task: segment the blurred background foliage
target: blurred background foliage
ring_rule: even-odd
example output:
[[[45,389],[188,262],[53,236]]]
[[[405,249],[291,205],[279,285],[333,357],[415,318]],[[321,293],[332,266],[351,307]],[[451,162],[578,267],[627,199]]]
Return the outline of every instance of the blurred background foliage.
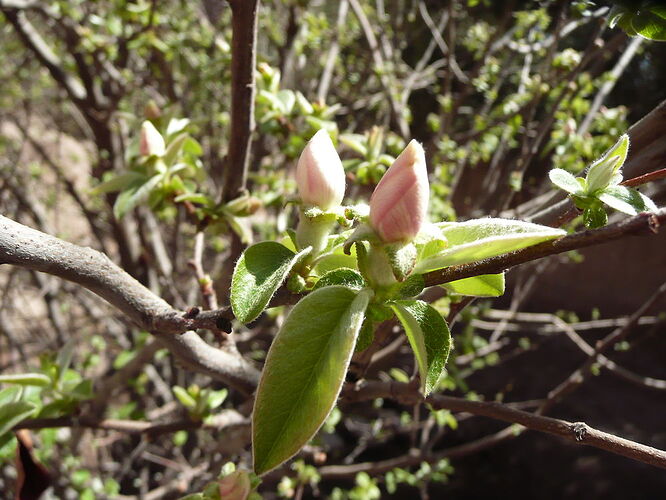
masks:
[[[188,265],[197,231],[206,229],[205,263],[223,304],[227,299],[228,275],[238,250],[234,244],[274,238],[293,225],[294,214],[286,202],[296,193],[291,171],[305,143],[321,127],[331,132],[348,174],[348,199],[367,198],[389,164],[412,137],[423,142],[428,158],[432,193],[431,220],[460,220],[483,216],[527,217],[557,198],[545,173],[556,166],[578,175],[635,122],[666,99],[665,45],[627,36],[620,28],[636,30],[636,20],[616,19],[618,28],[608,27],[610,3],[598,1],[528,2],[377,0],[264,0],[259,11],[255,119],[247,194],[221,205],[213,172],[225,163],[230,132],[231,12],[225,1],[134,0],[66,1],[0,0],[0,204],[3,214],[54,235],[102,250],[140,281],[180,309],[200,303],[199,285]],[[246,396],[178,368],[165,350],[118,313],[72,285],[27,271],[1,270],[0,369],[4,373],[35,373],[35,378],[5,386],[0,397],[17,404],[15,415],[38,417],[70,416],[92,411],[110,418],[133,420],[187,419],[204,423],[219,409],[231,410],[247,404]],[[261,489],[267,497],[322,497],[360,499],[455,494],[458,499],[492,494],[503,483],[482,451],[460,461],[436,458],[438,452],[488,433],[488,427],[445,412],[431,412],[376,400],[371,406],[351,405],[333,413],[320,435],[294,464],[269,475]],[[225,431],[184,429],[153,436],[65,428],[34,431],[36,458],[51,470],[55,498],[171,498],[201,489],[227,461],[248,464],[247,426]],[[504,314],[482,301],[465,310],[453,330],[457,347],[441,388],[474,398],[524,400],[544,396],[520,385],[510,373],[532,373],[543,361],[546,336],[522,324],[517,335],[499,337],[514,321],[518,301]],[[538,485],[526,486],[526,497],[559,498],[570,490],[575,498],[603,496],[611,469],[594,462],[569,489],[559,483],[545,496]],[[260,363],[283,314],[276,308],[248,328],[236,325],[237,349]],[[431,459],[374,473],[320,474],[320,465],[364,463],[402,455],[419,446]],[[172,152],[164,169],[138,157],[139,124],[148,118],[163,133]],[[397,347],[367,375],[408,381],[412,360]],[[11,491],[16,480],[15,439],[6,431],[0,442],[0,491]],[[663,491],[664,481],[648,471],[627,468],[633,493]],[[460,299],[447,295],[435,303],[445,315]],[[520,291],[532,286],[528,272],[515,281]],[[545,453],[516,447],[525,461]],[[500,387],[492,380],[499,372],[510,382]],[[573,324],[580,321],[572,312],[560,315]],[[478,486],[466,490],[465,480],[473,476]],[[140,371],[122,371],[136,363]],[[542,357],[523,356],[538,350]]]

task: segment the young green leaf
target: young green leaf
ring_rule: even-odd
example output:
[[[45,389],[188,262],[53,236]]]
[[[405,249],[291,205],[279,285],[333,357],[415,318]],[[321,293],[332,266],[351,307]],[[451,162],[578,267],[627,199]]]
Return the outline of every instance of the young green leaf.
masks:
[[[505,277],[503,272],[498,274],[480,275],[447,283],[442,286],[453,293],[463,295],[481,297],[498,297],[504,294],[505,290]]]
[[[232,279],[230,300],[232,309],[235,316],[241,323],[247,323],[257,318],[269,303],[274,293],[284,281],[291,270],[298,262],[310,252],[309,248],[296,254],[284,246],[276,242],[269,241],[256,244],[246,249],[236,265]]]
[[[257,474],[262,474],[276,467],[294,455],[316,433],[333,407],[340,391],[372,291],[366,290],[357,292],[338,285],[316,290],[300,301],[289,314],[270,348],[258,387],[253,414],[253,447],[254,469]]]
[[[622,177],[617,175],[625,162],[629,148],[629,135],[623,134],[615,145],[610,148],[603,156],[592,164],[589,169],[586,177],[587,187],[587,192],[592,193],[600,189],[604,189],[613,183],[617,184],[621,181]]]
[[[598,195],[599,200],[611,207],[621,212],[631,215],[636,215],[641,212],[650,211],[656,211],[657,207],[652,201],[637,190],[623,186],[611,186],[606,188],[603,192]]]
[[[75,339],[71,339],[65,343],[58,353],[56,360],[56,364],[58,367],[58,372],[59,376],[58,381],[59,383],[63,381],[66,373],[69,368],[71,364],[75,348],[77,344]]]
[[[21,374],[16,374],[0,375],[0,383],[9,384],[13,384],[27,386],[47,387],[51,385],[52,381],[49,377],[41,373],[25,373]]]
[[[451,336],[446,322],[438,311],[423,301],[415,300],[395,301],[391,306],[404,328],[416,359],[421,379],[421,391],[426,395],[435,389],[445,367],[451,347]]]
[[[19,386],[11,386],[4,389],[0,390],[0,407],[10,402],[15,402],[20,400],[23,393],[23,388]]]
[[[586,208],[583,212],[583,221],[586,227],[591,228],[598,228],[606,225],[608,221],[608,217],[606,211],[602,205],[599,203]]]
[[[476,261],[514,251],[565,235],[563,230],[522,221],[496,218],[487,218],[458,223],[448,223],[442,227],[442,234],[447,239],[449,247],[437,254],[418,262],[413,272],[419,274],[449,266]]]
[[[328,286],[337,285],[343,286],[355,290],[360,290],[367,285],[359,272],[355,270],[347,268],[341,268],[339,269],[333,270],[327,273],[319,279],[315,285],[314,290]]]
[[[173,386],[172,390],[177,399],[187,408],[191,410],[196,407],[197,403],[195,399],[191,396],[187,390],[182,387],[178,386]]]
[[[144,174],[138,172],[130,171],[123,174],[117,175],[98,185],[92,190],[92,194],[97,195],[123,190],[127,188],[131,185],[137,183],[141,184],[147,180]]]
[[[549,171],[549,178],[556,186],[572,194],[583,194],[583,188],[574,175],[563,169],[556,168]]]
[[[121,219],[124,215],[130,211],[141,202],[145,200],[154,188],[161,182],[164,177],[164,173],[159,173],[146,180],[142,178],[130,184],[127,189],[122,191],[117,198],[113,208],[114,215],[117,219]]]
[[[36,408],[35,404],[24,401],[17,401],[4,404],[5,405],[0,406],[0,436],[10,431],[16,424],[29,417],[33,414]]]

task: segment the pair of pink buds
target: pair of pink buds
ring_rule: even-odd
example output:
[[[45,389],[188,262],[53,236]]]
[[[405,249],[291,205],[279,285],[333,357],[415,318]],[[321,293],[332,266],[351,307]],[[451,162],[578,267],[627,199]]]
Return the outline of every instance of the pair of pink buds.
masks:
[[[429,188],[424,151],[421,145],[413,139],[396,159],[376,187],[370,199],[370,224],[381,239],[386,243],[407,242],[412,240],[419,232],[426,221],[429,198]],[[339,157],[326,130],[320,130],[312,138],[303,151],[299,159],[296,172],[296,180],[302,201],[307,204],[316,205],[324,211],[337,206],[342,202],[345,189],[345,173]]]

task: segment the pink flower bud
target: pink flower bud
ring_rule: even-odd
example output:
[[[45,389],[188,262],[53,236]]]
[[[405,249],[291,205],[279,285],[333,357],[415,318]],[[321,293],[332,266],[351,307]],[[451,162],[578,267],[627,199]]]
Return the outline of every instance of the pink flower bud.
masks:
[[[227,500],[246,500],[251,492],[251,488],[250,479],[246,471],[235,471],[225,477],[219,481],[220,498]]]
[[[340,159],[327,132],[322,129],[313,136],[304,149],[298,161],[296,172],[296,179],[300,196],[303,202],[309,204],[317,206],[323,210],[340,205],[345,191],[345,173]]]
[[[370,200],[370,224],[384,242],[390,243],[404,241],[411,241],[418,233],[426,220],[429,198],[429,186],[424,151],[421,145],[417,141],[412,140],[394,162],[385,174],[375,189]]]
[[[142,156],[149,156],[153,155],[160,156],[164,155],[165,151],[165,142],[163,137],[150,121],[144,121],[141,128],[139,149]]]

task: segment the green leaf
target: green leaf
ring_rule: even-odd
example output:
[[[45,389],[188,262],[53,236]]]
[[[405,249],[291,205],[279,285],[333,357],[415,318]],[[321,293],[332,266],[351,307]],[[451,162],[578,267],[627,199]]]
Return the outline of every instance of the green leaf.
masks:
[[[187,408],[191,410],[197,406],[196,400],[191,396],[187,390],[182,387],[178,386],[173,386],[172,390],[177,399]]]
[[[167,166],[171,166],[177,158],[181,151],[185,142],[188,137],[187,133],[184,132],[177,135],[172,139],[170,140],[163,157],[163,161]]]
[[[389,296],[396,299],[404,299],[416,297],[422,292],[425,287],[425,282],[423,276],[419,274],[412,274],[404,281],[394,285]]]
[[[481,275],[468,278],[447,283],[442,286],[451,292],[462,295],[481,297],[498,297],[504,294],[505,290],[505,278],[504,273],[495,274]]]
[[[365,158],[368,154],[368,147],[363,143],[367,140],[363,135],[357,134],[342,134],[339,138],[340,142],[346,145],[351,149],[359,154]]]
[[[583,211],[583,221],[586,227],[591,228],[598,228],[604,226],[608,221],[608,217],[606,211],[603,206],[599,205],[593,205]]]
[[[14,402],[20,400],[23,393],[23,387],[11,386],[4,389],[0,390],[0,407],[7,403]]]
[[[328,286],[337,285],[344,286],[353,290],[360,290],[366,286],[365,281],[359,272],[355,270],[347,268],[340,268],[327,273],[318,280],[314,287],[314,290]]]
[[[356,268],[356,260],[355,256],[340,253],[336,252],[329,254],[327,254],[317,258],[314,268],[317,274],[322,275],[342,267],[347,268]]]
[[[360,332],[359,332],[354,352],[360,352],[364,350],[369,347],[372,343],[374,339],[374,325],[372,321],[366,318],[363,323]]]
[[[664,10],[659,10],[655,11],[653,7],[652,11],[646,9],[642,9],[631,17],[631,24],[636,33],[647,39],[658,41],[666,41],[666,22],[662,16]]]
[[[35,412],[36,405],[25,401],[17,401],[4,404],[5,405],[0,406],[0,436],[11,431],[13,427],[25,419],[30,417]]]
[[[572,194],[578,194],[583,192],[581,185],[572,174],[562,169],[557,168],[549,171],[549,178],[556,186]]]
[[[296,97],[293,91],[285,89],[279,91],[276,96],[280,104],[281,111],[285,114],[290,114],[292,111],[296,102]]]
[[[636,215],[641,212],[650,211],[656,211],[657,207],[650,199],[638,191],[624,186],[610,186],[597,196],[600,200],[611,207],[621,212],[631,215]]]
[[[314,436],[332,409],[340,391],[356,342],[372,292],[368,290],[356,292],[340,286],[331,286],[314,291],[299,302],[291,311],[273,342],[268,354],[256,395],[253,416],[253,447],[254,469],[257,474],[262,474],[276,467],[291,457]]]
[[[451,347],[451,336],[446,322],[436,310],[425,302],[417,300],[409,301],[395,301],[391,306],[404,328],[416,358],[421,380],[421,391],[426,395],[435,389],[445,367]]]
[[[226,399],[228,395],[228,389],[222,389],[215,391],[210,391],[207,397],[207,404],[210,409],[214,409],[220,406]]]
[[[449,247],[439,253],[417,263],[413,273],[423,273],[448,266],[472,262],[514,251],[546,241],[560,237],[567,233],[563,230],[517,220],[493,218],[471,220],[460,223],[446,223],[441,229],[443,236],[447,239]]]
[[[241,323],[247,323],[257,318],[264,310],[275,292],[284,281],[293,267],[310,252],[310,247],[296,254],[281,244],[271,241],[258,243],[247,248],[237,263],[232,279],[230,301],[234,315]]]
[[[587,193],[593,193],[598,190],[603,189],[614,183],[619,183],[623,178],[617,175],[620,171],[626,159],[629,147],[629,136],[625,133],[603,156],[592,164],[589,169],[586,176],[587,188]]]
[[[164,174],[159,173],[144,182],[145,178],[135,182],[127,189],[121,192],[117,198],[113,208],[114,215],[117,219],[121,219],[124,215],[130,211],[141,202],[145,200],[154,188],[162,181]]]
[[[73,339],[71,339],[65,343],[65,344],[59,351],[56,359],[56,363],[58,367],[58,382],[62,382],[64,378],[66,372],[69,368],[71,364],[74,352],[74,348],[76,347],[76,341]]]
[[[93,395],[93,384],[91,379],[85,379],[78,383],[71,391],[69,395],[75,399],[80,400],[85,400],[91,398]]]
[[[178,133],[182,131],[186,128],[191,121],[187,118],[182,118],[180,119],[176,118],[172,118],[167,125],[166,136],[170,136]]]
[[[417,256],[417,251],[416,246],[410,242],[405,244],[396,244],[383,246],[383,249],[388,257],[393,274],[396,279],[401,282],[407,278],[414,268]]]
[[[91,192],[95,195],[104,194],[110,192],[121,191],[133,184],[140,184],[144,182],[148,179],[144,174],[131,171],[123,174],[117,175],[93,188]]]
[[[0,383],[21,385],[26,386],[49,387],[52,382],[49,377],[41,373],[26,373],[22,374],[18,374],[0,375]]]

